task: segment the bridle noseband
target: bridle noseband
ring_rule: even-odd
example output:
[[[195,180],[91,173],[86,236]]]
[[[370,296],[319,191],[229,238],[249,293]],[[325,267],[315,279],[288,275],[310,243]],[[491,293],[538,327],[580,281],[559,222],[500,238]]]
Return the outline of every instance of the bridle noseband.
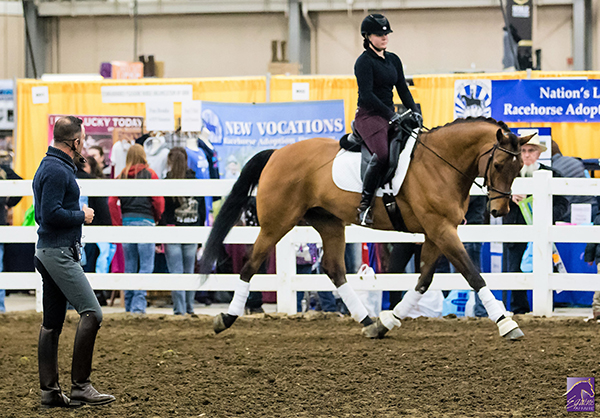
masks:
[[[487,188],[487,196],[489,201],[502,198],[506,198],[510,199],[512,195],[512,190],[509,190],[508,192],[500,190],[494,187],[491,180],[491,177],[488,176],[490,169],[491,164],[493,161],[496,150],[502,151],[514,157],[518,157],[521,153],[521,151],[512,151],[507,149],[500,146],[500,142],[498,140],[492,148],[481,155],[482,157],[490,152],[490,156],[486,165],[486,168],[483,176],[484,180],[483,187],[488,187]],[[498,193],[498,196],[490,197],[490,191]],[[480,185],[475,182],[475,184],[482,188]]]

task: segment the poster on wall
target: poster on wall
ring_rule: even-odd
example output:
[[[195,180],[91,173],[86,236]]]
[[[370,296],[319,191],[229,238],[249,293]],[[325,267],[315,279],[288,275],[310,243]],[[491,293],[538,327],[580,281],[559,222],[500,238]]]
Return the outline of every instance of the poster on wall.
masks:
[[[481,116],[489,117],[506,122],[551,122],[562,123],[566,122],[581,123],[600,122],[600,79],[524,79],[522,80],[456,80],[454,94],[454,118],[476,117]]]
[[[103,116],[81,115],[73,115],[82,119],[86,132],[86,139],[83,154],[87,157],[87,150],[93,146],[101,146],[104,152],[105,165],[110,164],[110,154],[114,143],[123,140],[134,140],[142,135],[143,118],[135,116]],[[51,144],[53,140],[53,131],[55,122],[64,115],[49,115],[48,122],[48,144]]]
[[[14,85],[13,80],[0,80],[0,130],[14,130]]]
[[[202,102],[202,122],[208,133],[207,138],[215,147],[219,156],[219,170],[221,178],[237,178],[242,167],[251,157],[261,150],[277,148],[314,137],[325,137],[338,139],[345,133],[344,104],[343,100],[324,101],[250,104],[208,102]]]

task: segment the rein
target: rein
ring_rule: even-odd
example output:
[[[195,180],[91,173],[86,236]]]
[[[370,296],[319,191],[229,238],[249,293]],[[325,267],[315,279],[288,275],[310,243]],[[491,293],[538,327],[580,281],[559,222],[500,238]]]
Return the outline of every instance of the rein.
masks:
[[[522,153],[509,150],[500,146],[499,140],[498,142],[497,140],[493,147],[489,150],[481,154],[480,158],[487,154],[491,154],[488,160],[484,174],[484,182],[481,186],[476,180],[472,180],[472,183],[476,185],[480,190],[484,191],[484,188],[487,188],[487,196],[490,201],[501,198],[510,198],[512,195],[512,191],[508,191],[508,192],[500,190],[494,187],[490,179],[488,183],[488,175],[496,150],[499,150],[515,157],[519,156]],[[428,146],[417,136],[415,139],[417,143],[421,145],[428,150],[445,163],[464,177],[470,180],[470,177],[456,167],[450,162],[440,155],[434,150]],[[489,197],[490,191],[497,192],[499,196]],[[423,130],[429,131],[431,130],[423,126]],[[406,128],[402,127],[403,130],[408,131]],[[410,133],[412,136],[412,131]]]

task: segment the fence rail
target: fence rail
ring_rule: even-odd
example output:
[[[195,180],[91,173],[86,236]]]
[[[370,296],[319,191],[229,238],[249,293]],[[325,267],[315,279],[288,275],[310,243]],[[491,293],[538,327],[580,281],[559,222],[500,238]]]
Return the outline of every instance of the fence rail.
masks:
[[[552,226],[552,195],[600,195],[600,179],[570,179],[552,178],[549,172],[535,172],[533,179],[516,179],[512,189],[515,194],[533,194],[533,225],[465,225],[457,228],[462,242],[533,242],[533,273],[488,273],[483,275],[490,288],[501,290],[533,290],[533,314],[550,316],[552,312],[552,290],[600,291],[597,275],[552,273],[551,248],[552,242],[600,242],[600,226]],[[295,291],[305,290],[332,290],[334,285],[323,275],[297,275],[296,271],[294,243],[321,242],[320,235],[310,227],[296,227],[276,245],[276,274],[258,274],[251,281],[251,291],[277,291],[278,312],[296,313]],[[81,195],[94,196],[152,196],[226,196],[233,184],[233,180],[80,180]],[[237,275],[229,274],[212,275],[201,287],[199,275],[183,274],[99,274],[89,273],[88,277],[94,289],[185,290],[233,290]],[[100,242],[127,243],[131,242],[162,243],[204,243],[209,235],[210,227],[141,227],[83,226],[83,241],[87,243]],[[378,274],[376,278],[363,280],[352,274],[347,279],[356,290],[406,290],[415,287],[418,274]],[[379,242],[386,243],[423,241],[423,235],[385,231],[378,231],[356,226],[347,226],[346,231],[346,242]],[[40,310],[41,278],[37,273],[0,273],[0,289],[36,289]],[[0,226],[0,243],[32,243],[37,241],[36,227]],[[31,180],[0,181],[0,196],[32,196]],[[436,274],[431,289],[467,289],[465,279],[459,274]],[[225,243],[252,244],[258,235],[259,227],[233,227]],[[471,194],[483,194],[474,185]]]

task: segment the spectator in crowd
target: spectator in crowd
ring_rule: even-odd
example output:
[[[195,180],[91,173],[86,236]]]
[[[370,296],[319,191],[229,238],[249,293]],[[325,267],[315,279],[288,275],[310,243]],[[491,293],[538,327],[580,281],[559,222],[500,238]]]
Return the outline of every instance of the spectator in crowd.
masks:
[[[560,174],[549,167],[539,163],[538,160],[542,152],[546,151],[547,147],[540,143],[539,136],[534,136],[529,142],[522,146],[521,151],[524,164],[519,175],[521,177],[532,177],[534,172],[538,170],[551,170],[556,177]],[[520,268],[523,256],[528,243],[503,243],[503,272],[522,272]],[[519,206],[519,202],[526,198],[526,195],[513,195],[509,203],[510,207],[510,212],[503,219],[503,224],[526,224],[521,210]],[[512,290],[511,297],[510,310],[516,314],[523,314],[531,311],[526,290]],[[553,217],[554,221],[563,219],[568,207],[567,200],[562,196],[557,195],[553,197]]]
[[[297,244],[296,256],[297,274],[320,274],[320,262],[322,255],[322,248],[320,245],[309,243],[311,244]],[[320,310],[324,312],[337,312],[337,306],[336,299],[331,291],[319,291],[317,293],[319,301]],[[303,312],[302,301],[304,300],[305,292],[299,291],[297,294],[297,312]],[[310,297],[307,297],[306,310],[310,310]]]
[[[109,197],[109,207],[113,225],[134,226],[154,226],[161,218],[164,208],[164,197]],[[154,269],[155,249],[155,243],[124,243],[123,248],[125,260],[125,273],[153,273]],[[156,173],[149,168],[143,147],[138,144],[132,144],[127,153],[125,167],[118,176],[119,179],[158,179]],[[125,311],[144,315],[146,311],[146,291],[138,290],[125,290]]]
[[[42,391],[41,403],[43,408],[85,405],[100,405],[116,401],[114,396],[97,392],[90,382],[94,344],[102,319],[102,311],[93,291],[79,263],[82,223],[91,223],[95,212],[87,206],[79,207],[79,190],[75,176],[76,168],[72,159],[81,156],[85,134],[82,120],[72,116],[59,118],[54,127],[54,146],[50,146],[33,179],[34,200],[38,239],[34,262],[43,279],[43,323],[40,331],[38,349],[39,378]],[[71,400],[61,391],[58,376],[58,344],[66,314],[67,302],[71,303],[80,315],[73,350]]]
[[[563,156],[557,143],[552,139],[551,151],[552,149],[552,168],[558,172],[561,177],[574,178],[586,178],[584,163],[579,159],[574,157]],[[592,196],[564,196],[568,201],[568,209],[561,221],[570,222],[571,206],[573,204],[591,204],[591,217],[592,222],[598,212],[598,203],[596,197]]]
[[[161,221],[161,225],[176,226],[203,226],[205,217],[205,205],[203,197],[165,197],[165,209]],[[187,244],[165,244],[165,253],[168,270],[172,274],[193,274],[195,265],[198,244],[191,243]],[[181,147],[174,147],[168,152],[167,162],[168,168],[167,179],[195,179],[195,174],[187,165],[187,154],[185,149]],[[173,309],[175,315],[194,314],[193,304],[196,291],[172,291]]]
[[[591,265],[596,264],[599,272],[600,272],[600,243],[588,243],[585,249],[584,256],[584,261]],[[595,291],[594,293],[592,305],[593,314],[593,318],[597,320],[600,319],[600,291]],[[600,225],[600,214],[597,214],[594,220],[594,225]]]
[[[87,149],[87,153],[90,158],[89,161],[94,160],[97,164],[100,174],[95,176],[97,178],[110,177],[110,166],[106,164],[104,151],[102,147],[97,145],[93,145]]]
[[[7,218],[8,209],[19,203],[22,197],[0,197],[0,225],[8,225]],[[0,165],[0,180],[19,180],[23,178],[18,175],[7,165]],[[0,288],[0,313],[5,312],[5,290]],[[4,243],[0,242],[0,273],[3,271]]]

